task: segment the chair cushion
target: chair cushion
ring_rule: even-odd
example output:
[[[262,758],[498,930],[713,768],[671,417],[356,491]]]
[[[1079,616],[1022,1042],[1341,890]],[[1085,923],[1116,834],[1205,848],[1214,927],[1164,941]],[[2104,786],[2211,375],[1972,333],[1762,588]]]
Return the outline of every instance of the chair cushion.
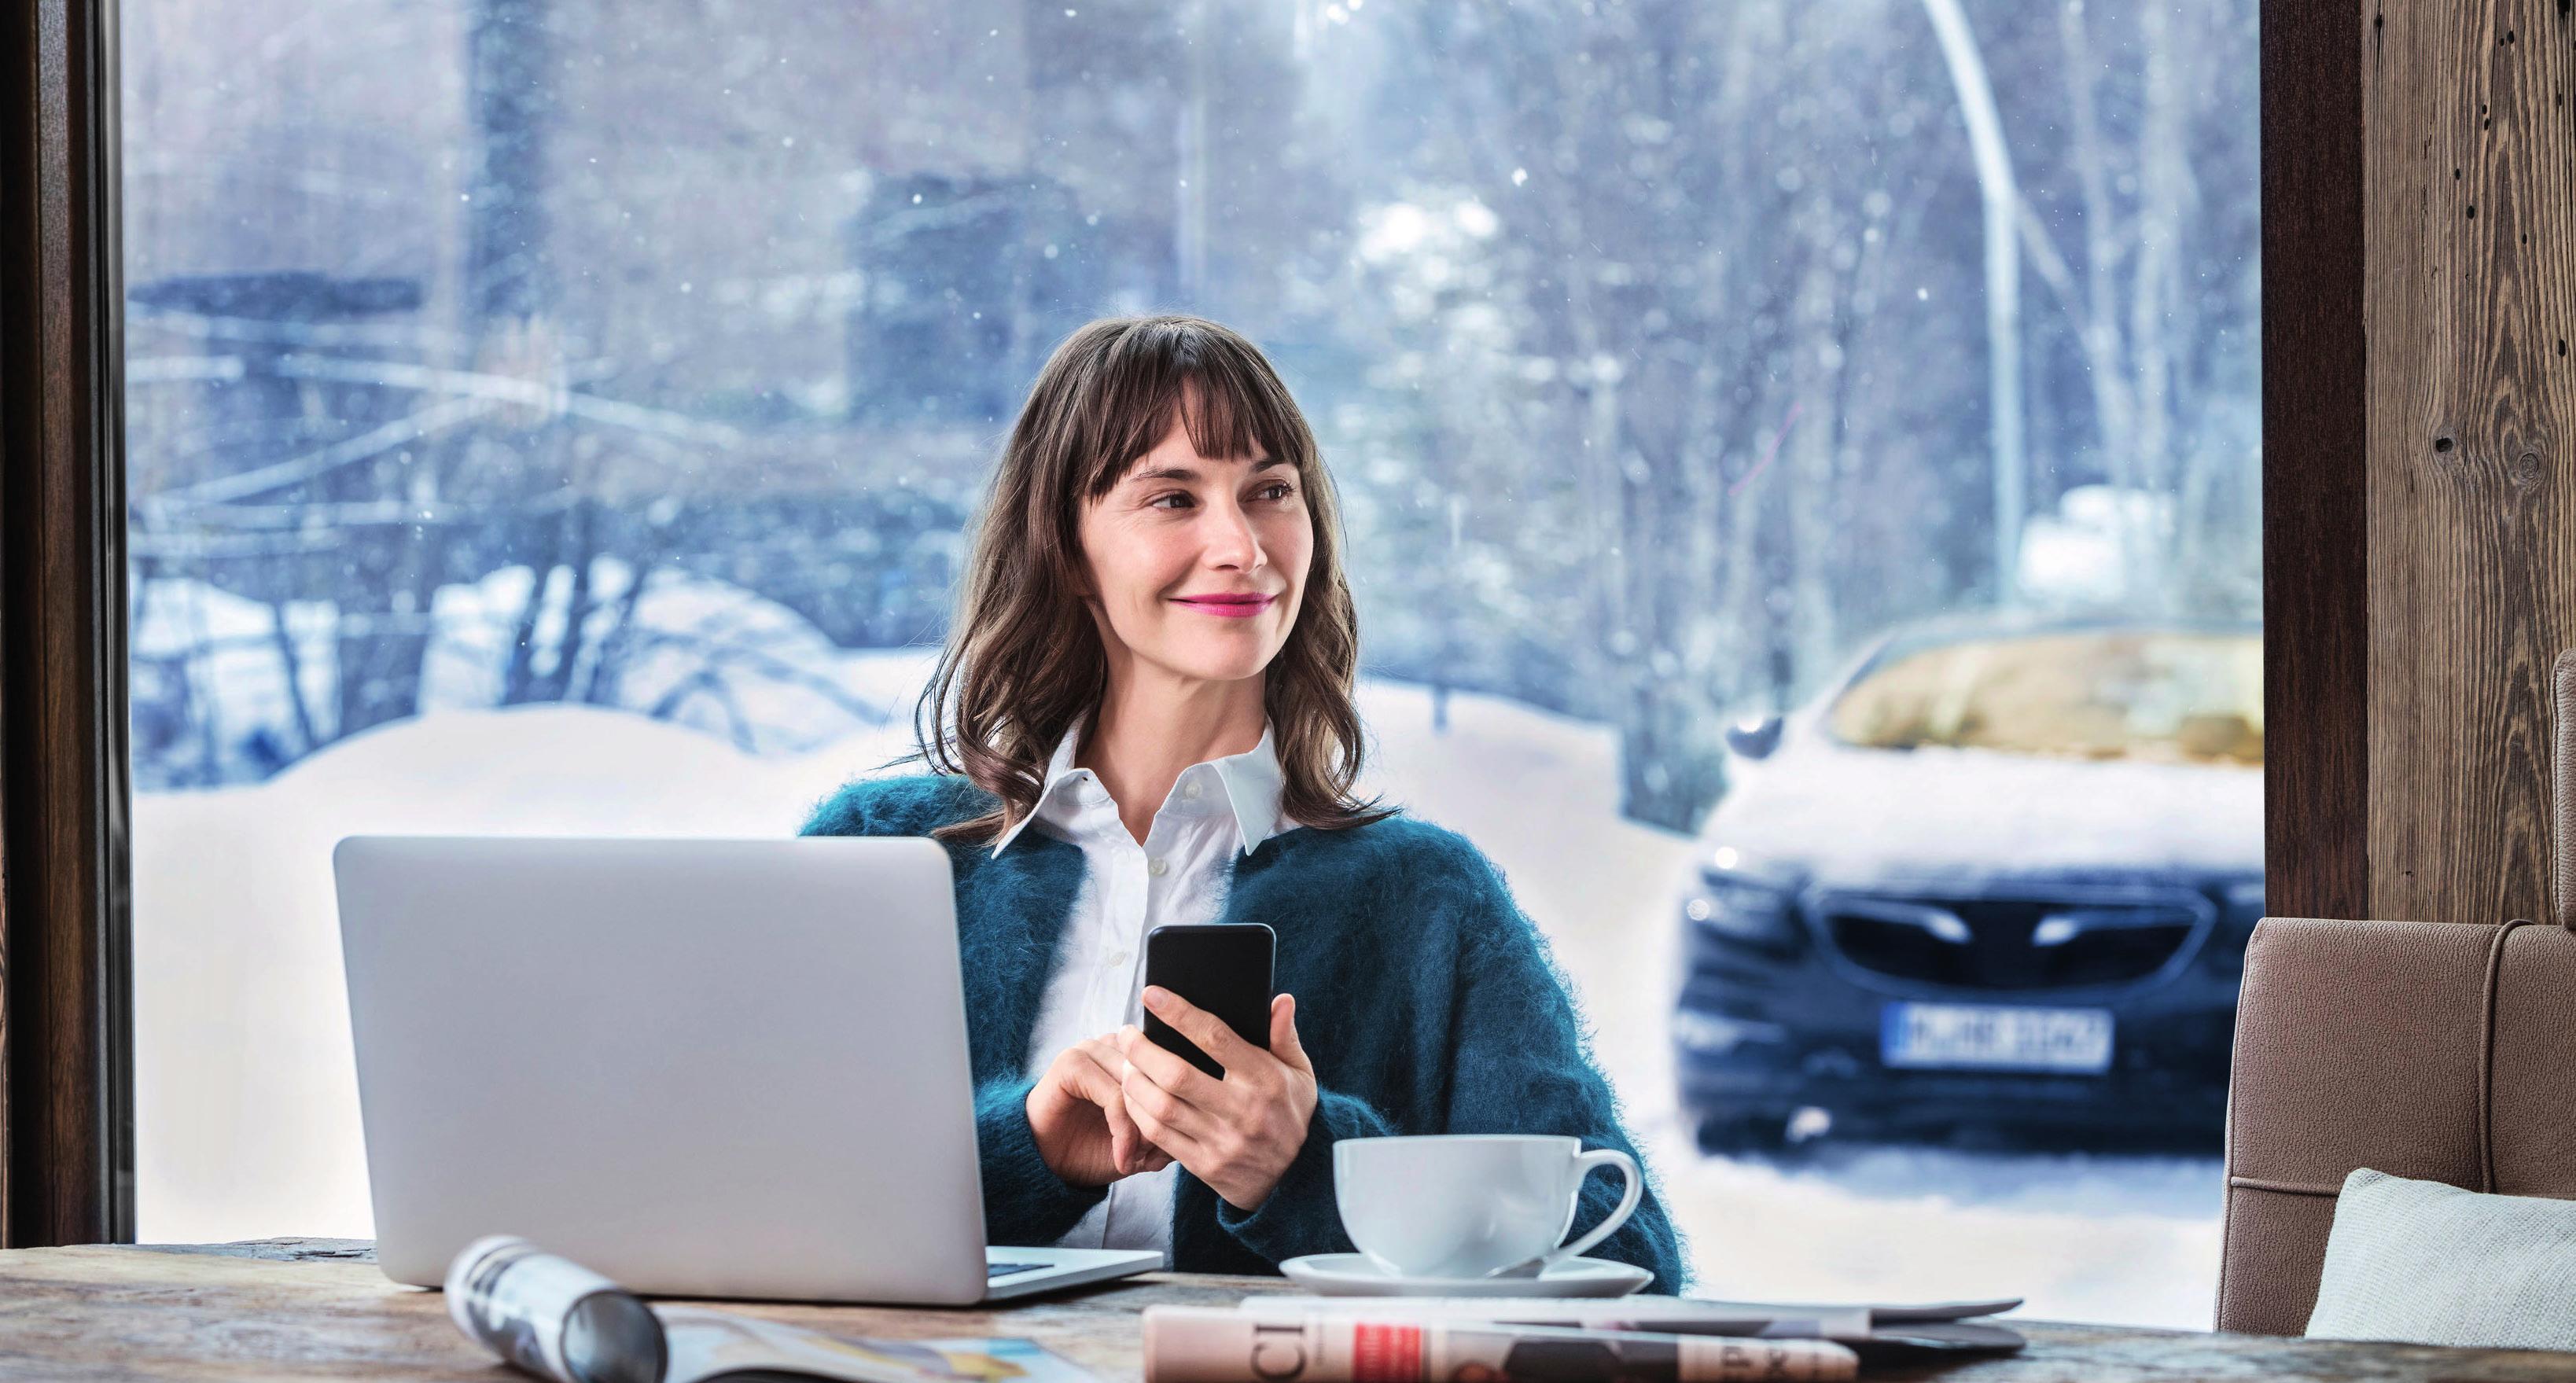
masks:
[[[2511,1348],[2576,1349],[2576,1313],[2567,1308],[2568,1283],[2576,1280],[2576,1201],[2486,1193],[2361,1168],[2349,1173],[2337,1200],[2314,1307],[2305,1332],[2309,1337]]]
[[[2257,926],[2247,957],[2236,1028],[2226,1153],[2226,1217],[2217,1318],[2220,1330],[2292,1335],[2309,1319],[2335,1200],[2346,1175],[2361,1166],[2483,1190],[2550,1191],[2546,1185],[2496,1187],[2487,1180],[2485,1072],[2487,993],[2501,928],[2464,923],[2343,921],[2275,917]],[[2561,1158],[2560,1175],[2576,1179],[2576,1166]],[[2559,942],[2576,943],[2576,935],[2550,928]]]

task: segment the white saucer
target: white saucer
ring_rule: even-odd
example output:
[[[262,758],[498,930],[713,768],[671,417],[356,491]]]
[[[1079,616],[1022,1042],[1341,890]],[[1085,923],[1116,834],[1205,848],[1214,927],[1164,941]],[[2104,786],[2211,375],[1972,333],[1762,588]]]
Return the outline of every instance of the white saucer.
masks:
[[[1292,1258],[1280,1264],[1282,1273],[1309,1292],[1330,1296],[1554,1297],[1619,1297],[1635,1292],[1653,1279],[1650,1271],[1628,1264],[1588,1257],[1561,1259],[1534,1277],[1480,1278],[1401,1277],[1387,1274],[1361,1253],[1332,1253]]]

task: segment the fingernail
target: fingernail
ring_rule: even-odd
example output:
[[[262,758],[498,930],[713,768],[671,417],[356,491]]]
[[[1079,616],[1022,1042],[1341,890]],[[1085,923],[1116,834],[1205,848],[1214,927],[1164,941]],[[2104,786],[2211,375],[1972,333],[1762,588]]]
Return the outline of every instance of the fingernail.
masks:
[[[1142,992],[1142,1000],[1147,1006],[1159,1008],[1169,996],[1168,991],[1158,986],[1149,985]]]

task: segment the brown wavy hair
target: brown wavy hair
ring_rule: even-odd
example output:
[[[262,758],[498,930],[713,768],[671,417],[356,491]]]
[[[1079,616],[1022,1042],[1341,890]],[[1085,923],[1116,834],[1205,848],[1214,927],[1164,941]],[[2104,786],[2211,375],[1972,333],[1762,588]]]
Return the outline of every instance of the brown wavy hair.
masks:
[[[1097,706],[1106,689],[1106,653],[1081,598],[1080,506],[1104,498],[1135,462],[1167,436],[1177,416],[1201,456],[1251,457],[1255,444],[1296,466],[1313,524],[1313,550],[1297,621],[1261,677],[1282,779],[1281,810],[1297,823],[1331,830],[1361,825],[1393,813],[1353,793],[1363,760],[1362,727],[1353,698],[1359,652],[1355,611],[1339,558],[1339,516],[1333,488],[1307,422],[1268,361],[1251,342],[1223,325],[1188,315],[1098,319],[1069,335],[1044,364],[1016,420],[975,523],[959,602],[933,678],[915,705],[917,755],[940,774],[961,775],[1002,800],[995,810],[936,829],[938,838],[988,840],[1035,809],[1050,757],[1068,729]]]

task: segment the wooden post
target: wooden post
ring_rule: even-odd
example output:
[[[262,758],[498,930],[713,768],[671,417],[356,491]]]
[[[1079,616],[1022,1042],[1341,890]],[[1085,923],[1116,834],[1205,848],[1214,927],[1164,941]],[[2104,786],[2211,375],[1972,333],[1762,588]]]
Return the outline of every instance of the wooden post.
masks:
[[[2576,238],[2576,20],[2559,0],[2265,0],[2263,25],[2268,911],[2278,915],[2492,922],[2549,913],[2549,666],[2576,638]]]

